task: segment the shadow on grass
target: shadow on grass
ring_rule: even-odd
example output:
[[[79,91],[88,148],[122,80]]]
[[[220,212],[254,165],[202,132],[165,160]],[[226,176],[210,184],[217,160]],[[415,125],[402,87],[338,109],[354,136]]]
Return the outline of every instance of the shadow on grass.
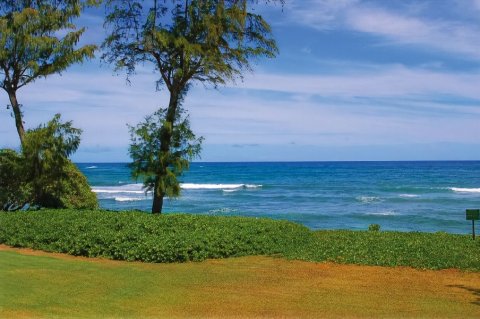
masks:
[[[480,306],[480,289],[466,286],[464,285],[451,285],[447,286],[450,287],[459,288],[470,292],[475,296],[477,300],[470,302],[475,305]]]

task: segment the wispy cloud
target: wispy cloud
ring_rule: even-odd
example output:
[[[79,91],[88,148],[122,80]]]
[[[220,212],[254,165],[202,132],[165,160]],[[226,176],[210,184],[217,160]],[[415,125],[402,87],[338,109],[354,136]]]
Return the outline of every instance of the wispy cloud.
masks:
[[[191,112],[191,120],[195,132],[206,137],[206,144],[282,144],[294,142],[300,144],[351,145],[361,143],[380,144],[415,141],[473,141],[480,114],[480,93],[477,85],[480,81],[480,73],[451,73],[420,69],[412,69],[401,65],[377,66],[360,66],[340,74],[318,75],[302,75],[261,73],[249,76],[238,86],[219,90],[206,90],[202,87],[194,88],[186,98],[185,105]],[[167,102],[167,92],[154,92],[154,76],[148,72],[141,73],[133,79],[131,86],[126,85],[124,77],[115,77],[107,70],[93,75],[79,71],[41,81],[21,92],[19,97],[24,105],[27,125],[32,127],[51,118],[55,112],[62,112],[64,120],[74,119],[74,124],[84,129],[82,144],[87,150],[98,147],[127,147],[129,139],[126,123],[134,124]],[[3,115],[1,121],[13,130],[13,119]],[[278,98],[273,98],[267,92],[278,92]],[[0,103],[7,102],[2,94]]]
[[[400,8],[384,7],[392,3],[388,1],[381,1],[373,2],[349,0],[337,1],[322,0],[318,1],[312,0],[291,6],[295,22],[320,30],[341,29],[365,33],[382,38],[389,44],[416,45],[435,50],[440,50],[446,52],[461,54],[465,57],[480,60],[480,23],[470,23],[465,19],[449,19],[442,17],[434,19],[423,14],[428,8],[420,7],[405,6]],[[471,10],[480,7],[479,0],[474,0],[470,4]],[[429,5],[436,6],[436,0]]]
[[[388,65],[386,66],[379,66],[374,69],[357,71],[353,69],[346,73],[339,74],[319,75],[272,74],[260,73],[249,77],[240,86],[244,88],[278,91],[294,93],[313,94],[325,96],[334,96],[353,97],[357,96],[370,97],[394,97],[414,95],[429,96],[435,94],[449,95],[480,100],[480,90],[477,89],[480,82],[480,72],[463,73],[434,71],[426,69],[414,69],[399,65]]]

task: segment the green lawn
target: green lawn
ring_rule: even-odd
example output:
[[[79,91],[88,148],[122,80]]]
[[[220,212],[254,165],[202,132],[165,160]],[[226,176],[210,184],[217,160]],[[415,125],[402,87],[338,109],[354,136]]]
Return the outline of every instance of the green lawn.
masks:
[[[53,256],[44,253],[29,255],[0,246],[0,318],[176,318],[180,317],[195,318],[280,318],[409,317],[436,318],[480,318],[480,274],[456,271],[425,271],[408,268],[389,268],[316,263],[286,260],[282,258],[246,257],[183,263],[157,264],[103,260],[88,260],[77,257]]]

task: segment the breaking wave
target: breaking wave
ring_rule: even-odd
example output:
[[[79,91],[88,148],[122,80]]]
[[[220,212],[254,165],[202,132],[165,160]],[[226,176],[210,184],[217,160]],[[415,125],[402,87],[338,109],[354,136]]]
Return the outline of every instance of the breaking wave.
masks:
[[[209,189],[211,190],[216,189],[227,190],[250,189],[259,188],[263,186],[261,185],[247,184],[202,184],[188,183],[184,183],[180,185],[182,189],[192,189],[196,190],[201,189]]]
[[[480,193],[480,188],[462,188],[452,187],[449,189],[455,192],[464,193]]]
[[[356,197],[356,200],[361,202],[364,203],[372,203],[379,202],[381,201],[380,197],[374,196],[360,196]]]

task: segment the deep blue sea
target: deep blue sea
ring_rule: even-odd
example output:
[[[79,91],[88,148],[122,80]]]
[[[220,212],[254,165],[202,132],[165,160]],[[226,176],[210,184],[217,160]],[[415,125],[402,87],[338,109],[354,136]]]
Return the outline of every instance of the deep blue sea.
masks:
[[[238,215],[291,220],[305,225],[312,229],[367,229],[369,224],[376,223],[384,230],[466,233],[471,232],[471,222],[465,220],[465,208],[480,208],[480,161],[419,162],[316,162],[234,163],[192,163],[190,170],[182,178],[182,195],[179,199],[165,200],[164,212],[183,212],[216,215]],[[141,182],[132,180],[126,163],[80,163],[79,167],[85,174],[98,197],[102,208],[116,210],[138,209],[147,211],[151,210],[151,195],[143,193]]]

